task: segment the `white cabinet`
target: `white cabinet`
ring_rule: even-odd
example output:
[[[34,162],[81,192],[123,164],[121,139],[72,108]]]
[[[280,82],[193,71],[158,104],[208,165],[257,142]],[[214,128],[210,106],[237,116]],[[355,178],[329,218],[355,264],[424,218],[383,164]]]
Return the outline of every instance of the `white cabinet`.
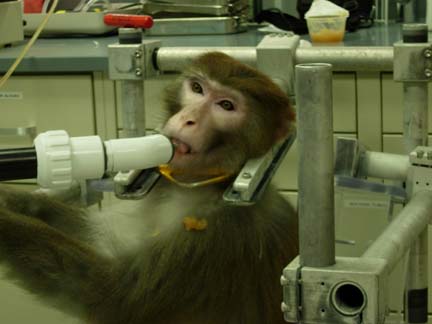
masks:
[[[2,117],[0,119],[0,134],[2,129],[35,127],[38,133],[51,129],[65,129],[73,136],[95,134],[95,116],[93,94],[93,84],[91,75],[29,75],[27,76],[13,76],[0,91],[0,109]],[[7,142],[2,145],[14,145],[9,137]]]

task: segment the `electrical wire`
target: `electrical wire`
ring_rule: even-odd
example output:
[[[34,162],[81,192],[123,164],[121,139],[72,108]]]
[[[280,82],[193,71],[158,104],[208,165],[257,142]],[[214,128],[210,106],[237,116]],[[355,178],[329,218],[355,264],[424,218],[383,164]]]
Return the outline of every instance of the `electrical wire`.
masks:
[[[7,81],[14,72],[19,64],[20,64],[22,60],[35,42],[44,28],[57,6],[59,0],[53,0],[53,3],[50,9],[37,29],[18,57],[6,73],[0,80],[0,88],[2,88]]]

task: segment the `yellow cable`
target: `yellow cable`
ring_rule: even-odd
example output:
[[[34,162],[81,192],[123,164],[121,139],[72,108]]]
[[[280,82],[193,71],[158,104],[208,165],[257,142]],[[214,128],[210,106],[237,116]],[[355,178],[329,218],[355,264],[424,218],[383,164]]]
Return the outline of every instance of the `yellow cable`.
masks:
[[[233,175],[227,173],[223,174],[201,181],[194,182],[190,183],[182,182],[174,178],[172,174],[173,172],[168,165],[161,165],[160,167],[159,165],[159,170],[160,174],[170,181],[182,187],[189,188],[194,188],[208,185],[222,182],[230,178]]]
[[[58,0],[54,0],[52,5],[49,11],[27,44],[18,57],[6,73],[0,80],[0,88],[3,88],[2,87],[14,72],[19,64],[37,39],[42,31],[56,8],[58,4]]]

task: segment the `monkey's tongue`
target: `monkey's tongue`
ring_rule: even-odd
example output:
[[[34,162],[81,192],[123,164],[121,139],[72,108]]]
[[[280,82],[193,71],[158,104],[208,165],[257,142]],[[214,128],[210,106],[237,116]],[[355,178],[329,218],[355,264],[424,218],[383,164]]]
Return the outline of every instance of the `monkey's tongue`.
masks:
[[[191,152],[191,147],[187,144],[177,139],[173,139],[172,141],[176,149],[176,151],[182,154],[186,154]]]

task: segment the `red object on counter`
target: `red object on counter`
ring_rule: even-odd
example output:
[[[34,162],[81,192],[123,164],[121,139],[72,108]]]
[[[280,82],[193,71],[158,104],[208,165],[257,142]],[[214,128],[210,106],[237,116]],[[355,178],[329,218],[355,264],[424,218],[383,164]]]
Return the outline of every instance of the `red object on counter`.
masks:
[[[24,0],[24,13],[41,13],[43,7],[44,1],[45,0]]]
[[[143,15],[139,15],[117,14],[106,14],[104,17],[104,24],[108,25],[120,27],[124,27],[143,28],[148,29],[153,26],[153,19],[151,16]]]

